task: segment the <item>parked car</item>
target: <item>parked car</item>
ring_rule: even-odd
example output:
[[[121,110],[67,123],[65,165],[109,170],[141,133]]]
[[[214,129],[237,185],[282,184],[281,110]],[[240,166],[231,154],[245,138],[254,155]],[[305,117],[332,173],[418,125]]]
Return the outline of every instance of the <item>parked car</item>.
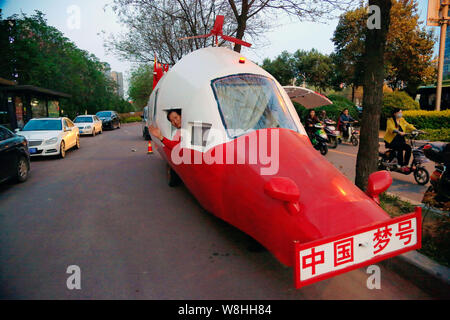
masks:
[[[6,128],[0,125],[0,182],[10,179],[14,179],[19,182],[25,181],[28,177],[30,166],[30,155],[28,149],[28,144],[25,137],[17,135]]]
[[[79,129],[80,135],[90,135],[94,136],[98,133],[102,133],[103,129],[102,128],[102,121],[95,115],[80,115],[75,118],[73,122]]]
[[[96,116],[102,121],[102,125],[103,129],[111,129],[120,128],[121,124],[119,115],[114,111],[101,111],[96,113]]]
[[[36,156],[43,156],[58,155],[62,158],[66,156],[66,151],[74,147],[79,150],[80,146],[80,136],[78,127],[69,119],[65,117],[58,118],[38,118],[32,119],[25,125],[23,129],[17,132],[17,134],[24,136],[28,141],[29,152],[31,157]]]

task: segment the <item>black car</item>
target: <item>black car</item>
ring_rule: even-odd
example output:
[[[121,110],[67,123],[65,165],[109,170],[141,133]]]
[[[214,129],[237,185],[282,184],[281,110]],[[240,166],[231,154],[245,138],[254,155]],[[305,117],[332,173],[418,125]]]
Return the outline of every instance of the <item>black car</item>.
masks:
[[[30,168],[30,157],[28,149],[28,143],[25,137],[17,135],[6,128],[0,125],[0,183],[11,178],[19,182],[23,182],[27,179]]]
[[[120,128],[120,118],[116,111],[101,111],[96,113],[96,115],[102,122],[102,128],[105,129],[111,129]]]

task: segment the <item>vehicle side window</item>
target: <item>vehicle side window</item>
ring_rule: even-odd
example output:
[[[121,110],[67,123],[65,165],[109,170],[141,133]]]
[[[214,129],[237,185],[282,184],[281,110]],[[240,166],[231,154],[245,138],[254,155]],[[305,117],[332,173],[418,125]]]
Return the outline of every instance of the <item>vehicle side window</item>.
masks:
[[[193,123],[192,126],[191,139],[191,143],[192,145],[205,147],[207,143],[208,136],[212,125],[207,123]]]
[[[153,112],[153,119],[155,119],[157,108],[157,102],[159,90],[159,88],[155,93],[154,105]]]
[[[71,120],[70,119],[66,119],[67,123],[69,127],[74,127],[75,126]]]
[[[100,121],[98,117],[96,116],[94,116],[95,121]]]
[[[68,128],[69,126],[67,120],[68,119],[65,119],[63,120],[64,128]]]

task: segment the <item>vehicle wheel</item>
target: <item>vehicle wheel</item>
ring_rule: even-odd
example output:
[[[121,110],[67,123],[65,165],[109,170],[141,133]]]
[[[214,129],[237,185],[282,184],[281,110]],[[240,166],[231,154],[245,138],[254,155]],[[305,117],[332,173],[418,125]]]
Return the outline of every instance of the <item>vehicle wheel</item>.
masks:
[[[386,169],[384,165],[382,163],[382,159],[379,159],[378,162],[377,166],[378,170],[384,170]]]
[[[93,127],[92,136],[95,137],[96,133],[95,127],[94,129]]]
[[[27,181],[29,170],[29,166],[27,161],[25,157],[21,156],[20,156],[17,163],[16,174],[16,180],[19,182],[24,182],[26,179]]]
[[[322,155],[326,155],[328,151],[328,148],[326,144],[322,144],[322,146],[320,148],[320,152]]]
[[[358,146],[359,143],[358,138],[357,138],[354,136],[351,137],[351,142],[353,146]]]
[[[329,142],[328,147],[333,149],[337,148],[338,144],[338,140],[337,137],[332,136],[331,138],[330,136],[330,144]]]
[[[76,149],[80,149],[80,137],[78,136],[77,135],[75,147]]]
[[[168,184],[170,187],[174,187],[180,184],[181,181],[179,177],[173,169],[168,165],[167,166],[167,180]]]
[[[418,167],[414,172],[414,177],[416,181],[419,185],[424,185],[429,182],[429,173],[425,168],[421,167]]]
[[[65,148],[65,144],[63,140],[60,145],[60,155],[59,153],[60,158],[65,158],[66,153]]]

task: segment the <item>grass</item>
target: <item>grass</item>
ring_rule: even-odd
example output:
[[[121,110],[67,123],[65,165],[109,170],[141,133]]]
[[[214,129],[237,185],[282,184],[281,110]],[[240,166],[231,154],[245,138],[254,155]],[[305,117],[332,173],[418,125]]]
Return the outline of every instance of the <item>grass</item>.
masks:
[[[422,211],[422,248],[417,251],[427,256],[431,259],[445,266],[450,267],[450,216],[439,215],[424,209]],[[404,214],[410,213],[414,211],[414,205],[395,196],[385,194],[380,195],[380,206],[392,217],[397,217]]]

